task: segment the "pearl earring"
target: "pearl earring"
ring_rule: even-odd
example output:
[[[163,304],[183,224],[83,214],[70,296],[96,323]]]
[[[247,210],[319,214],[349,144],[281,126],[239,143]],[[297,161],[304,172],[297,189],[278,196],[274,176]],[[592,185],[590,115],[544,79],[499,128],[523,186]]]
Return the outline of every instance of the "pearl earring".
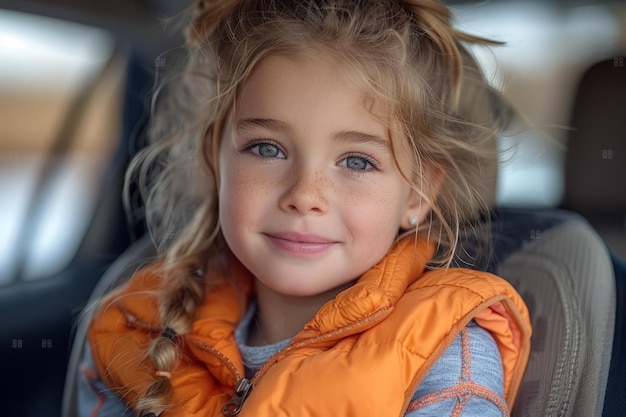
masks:
[[[411,226],[416,226],[418,221],[417,217],[416,216],[412,216],[409,218],[409,222]]]

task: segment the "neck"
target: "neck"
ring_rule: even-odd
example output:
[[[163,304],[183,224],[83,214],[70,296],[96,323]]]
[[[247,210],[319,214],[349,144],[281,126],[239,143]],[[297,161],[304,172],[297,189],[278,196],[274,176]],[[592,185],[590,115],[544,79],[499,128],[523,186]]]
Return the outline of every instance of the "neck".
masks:
[[[254,346],[272,344],[294,336],[303,329],[304,325],[313,318],[319,309],[343,290],[351,286],[353,282],[344,285],[314,296],[306,297],[287,296],[277,293],[266,287],[257,280],[256,285],[256,296],[258,308],[256,322],[250,328],[248,344]]]

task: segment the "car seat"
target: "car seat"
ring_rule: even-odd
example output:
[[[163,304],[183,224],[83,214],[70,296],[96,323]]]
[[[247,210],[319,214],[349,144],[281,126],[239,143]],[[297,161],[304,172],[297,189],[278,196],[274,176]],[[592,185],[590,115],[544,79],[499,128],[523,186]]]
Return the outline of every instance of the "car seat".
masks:
[[[609,365],[615,313],[615,294],[612,264],[606,247],[586,221],[575,214],[557,210],[524,210],[500,209],[495,211],[491,224],[491,249],[470,251],[471,242],[464,246],[462,263],[472,262],[475,266],[501,275],[516,287],[529,307],[534,328],[530,360],[512,416],[597,416],[601,415]],[[144,237],[132,246],[113,264],[102,278],[91,296],[90,305],[113,288],[125,281],[141,266],[154,259],[155,249],[148,238]],[[69,363],[62,412],[63,417],[76,417],[77,378],[86,340],[86,328],[92,311],[89,307],[79,321]]]
[[[614,328],[616,299],[614,274],[610,256],[606,245],[583,218],[573,213],[556,210],[510,210],[501,210],[493,232],[495,260],[489,269],[511,282],[523,297],[530,311],[533,328],[530,359],[512,416],[602,416],[603,407],[610,362]]]
[[[624,330],[626,315],[626,190],[623,183],[626,178],[626,132],[623,119],[626,115],[626,57],[621,53],[596,63],[588,68],[580,79],[573,104],[570,124],[571,128],[567,143],[568,149],[566,157],[565,194],[562,207],[582,214],[600,235],[610,248],[616,276],[616,294],[617,298],[615,335],[604,412],[605,417],[626,416],[626,390],[623,385],[626,378],[626,334]]]

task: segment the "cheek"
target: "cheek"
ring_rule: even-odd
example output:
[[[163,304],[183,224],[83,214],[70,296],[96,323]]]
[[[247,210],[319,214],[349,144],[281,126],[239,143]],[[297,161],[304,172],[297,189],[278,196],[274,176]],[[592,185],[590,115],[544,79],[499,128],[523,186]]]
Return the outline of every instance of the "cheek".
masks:
[[[244,198],[246,190],[249,186],[250,178],[240,175],[234,170],[230,169],[227,164],[222,164],[223,169],[221,179],[219,199],[219,205],[220,221],[223,232],[227,237],[232,234],[234,228],[237,224],[241,224],[241,220],[245,217],[246,205],[245,207],[246,199]]]
[[[229,233],[234,227],[243,226],[252,222],[261,215],[264,200],[263,196],[266,196],[270,192],[272,185],[269,181],[261,179],[252,173],[238,167],[232,167],[225,169],[221,178],[221,183],[219,199],[220,221],[224,233]]]
[[[346,222],[350,224],[354,234],[358,234],[369,238],[371,242],[382,241],[391,243],[398,233],[402,216],[401,206],[399,202],[398,192],[390,191],[376,187],[377,192],[373,193],[364,193],[360,195],[354,195],[351,192],[346,195],[345,207],[348,209]]]

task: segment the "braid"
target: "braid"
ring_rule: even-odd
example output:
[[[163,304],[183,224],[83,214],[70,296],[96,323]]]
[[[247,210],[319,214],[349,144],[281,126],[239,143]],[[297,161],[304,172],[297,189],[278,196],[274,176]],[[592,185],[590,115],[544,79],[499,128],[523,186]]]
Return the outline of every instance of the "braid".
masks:
[[[178,361],[180,353],[177,341],[177,336],[188,332],[192,325],[196,308],[202,303],[205,286],[204,272],[198,268],[200,256],[197,261],[191,260],[183,262],[193,267],[186,270],[187,272],[175,274],[168,277],[169,286],[164,289],[160,310],[161,322],[165,330],[151,343],[148,354],[153,363],[155,370],[155,379],[146,389],[144,396],[136,403],[135,410],[140,416],[161,415],[170,405],[170,400],[173,390],[169,379]]]

